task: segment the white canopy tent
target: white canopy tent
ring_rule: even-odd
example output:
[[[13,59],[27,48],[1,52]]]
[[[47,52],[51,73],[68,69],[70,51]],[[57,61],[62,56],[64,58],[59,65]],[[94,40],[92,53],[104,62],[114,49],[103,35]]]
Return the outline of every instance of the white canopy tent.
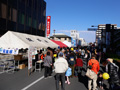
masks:
[[[29,46],[32,46],[38,48],[48,48],[46,47],[57,48],[58,46],[58,45],[54,43],[50,40],[47,38],[39,36],[31,35],[17,32],[9,31],[3,35],[0,39],[0,49],[1,47],[4,48],[15,48],[22,49],[20,48],[26,49],[24,48],[29,48]]]
[[[61,43],[63,43],[69,47],[71,47],[71,42],[65,41],[63,42]]]

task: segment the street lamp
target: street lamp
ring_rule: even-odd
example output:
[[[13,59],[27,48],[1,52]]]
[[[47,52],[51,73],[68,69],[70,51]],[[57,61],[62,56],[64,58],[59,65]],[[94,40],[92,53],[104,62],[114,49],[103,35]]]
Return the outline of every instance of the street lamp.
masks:
[[[54,37],[54,41],[55,39],[55,32],[56,30],[54,28],[53,32],[54,30],[54,36],[53,34]]]
[[[54,30],[54,34],[55,36],[55,31],[56,31],[54,28],[53,32]]]

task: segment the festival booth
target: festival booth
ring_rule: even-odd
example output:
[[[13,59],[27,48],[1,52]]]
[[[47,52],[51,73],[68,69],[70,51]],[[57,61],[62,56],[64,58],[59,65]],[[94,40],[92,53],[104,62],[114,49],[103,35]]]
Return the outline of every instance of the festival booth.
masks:
[[[25,58],[28,58],[28,69],[31,69],[32,67],[32,56],[36,54],[38,49],[39,51],[42,48],[48,48],[46,47],[57,48],[58,46],[58,45],[54,43],[50,40],[47,38],[39,36],[31,35],[17,32],[9,31],[3,35],[0,39],[0,61],[4,61],[8,60],[8,56],[10,61],[11,60],[18,61],[18,65],[20,69],[19,61]],[[25,55],[21,53],[20,55],[19,51],[21,49],[29,50],[28,51]]]
[[[52,41],[58,45],[62,48],[63,47],[69,47],[60,41],[52,40],[50,41]]]

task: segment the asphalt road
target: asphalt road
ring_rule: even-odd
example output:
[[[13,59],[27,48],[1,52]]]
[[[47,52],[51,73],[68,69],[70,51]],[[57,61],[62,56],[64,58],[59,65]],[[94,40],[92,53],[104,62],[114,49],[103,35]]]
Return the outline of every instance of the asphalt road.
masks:
[[[55,85],[55,80],[54,76],[55,74],[54,71],[51,78],[44,79],[44,68],[40,73],[38,72],[34,72],[30,74],[32,75],[28,76],[28,70],[26,67],[25,69],[17,71],[14,72],[16,73],[12,73],[10,74],[6,73],[0,74],[0,90],[56,90]],[[65,90],[87,90],[87,85],[88,81],[86,80],[88,80],[86,76],[85,75],[85,69],[84,70],[83,68],[82,75],[80,76],[80,80],[78,80],[78,77],[76,77],[70,78],[70,80],[71,84],[69,85],[65,84]],[[107,81],[104,82],[105,84],[106,89],[104,90],[110,90],[108,89],[108,85]],[[84,68],[85,68],[85,61],[84,63]]]

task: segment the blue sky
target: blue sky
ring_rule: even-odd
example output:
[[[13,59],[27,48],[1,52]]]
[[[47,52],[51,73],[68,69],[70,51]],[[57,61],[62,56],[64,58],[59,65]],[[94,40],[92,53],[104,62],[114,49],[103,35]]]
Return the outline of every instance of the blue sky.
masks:
[[[64,33],[68,35],[71,35],[68,32],[71,30],[86,31],[88,31],[86,30],[92,26],[90,25],[95,25],[97,26],[99,24],[117,24],[118,27],[120,27],[120,0],[45,0],[47,4],[46,9],[46,16],[51,16],[51,35],[52,35],[54,28],[56,31],[56,33]],[[92,40],[93,41],[95,40],[95,36],[92,32],[91,35],[89,32],[89,36],[87,32],[83,32],[88,35],[85,35],[82,34],[84,33],[80,33],[80,37],[86,38],[84,39],[89,42]]]

